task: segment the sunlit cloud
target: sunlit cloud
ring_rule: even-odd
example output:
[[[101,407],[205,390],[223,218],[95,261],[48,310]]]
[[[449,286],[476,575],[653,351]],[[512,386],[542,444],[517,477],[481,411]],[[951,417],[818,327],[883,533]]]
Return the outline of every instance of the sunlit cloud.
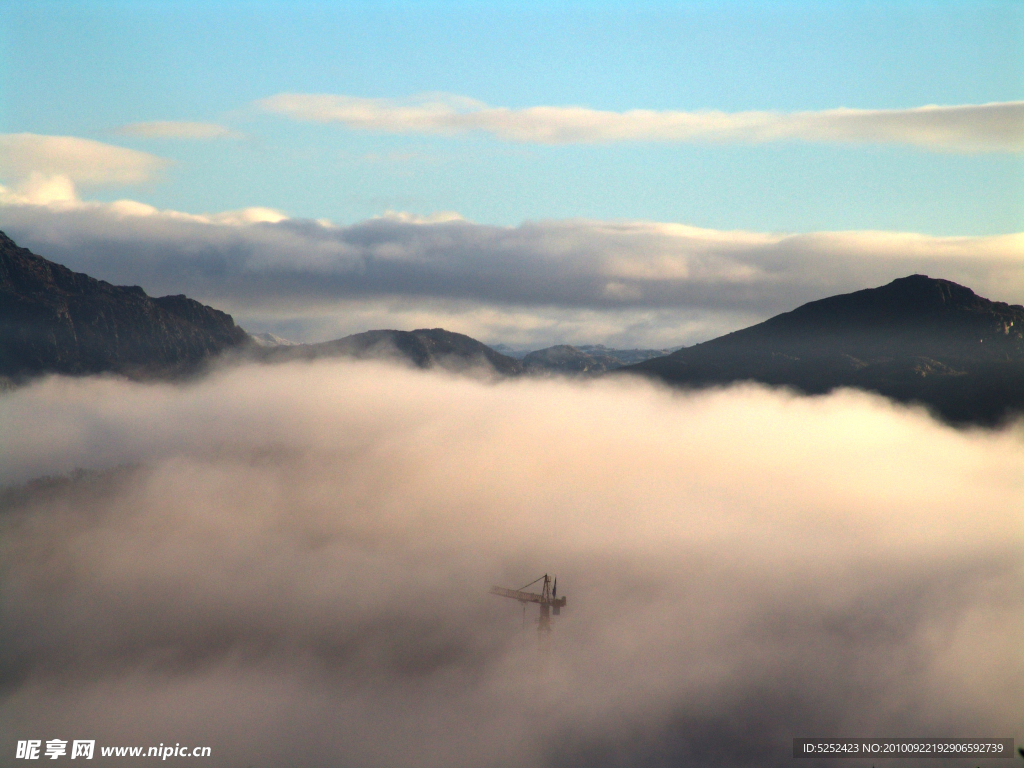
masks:
[[[631,141],[721,143],[759,143],[785,141],[832,143],[902,144],[935,151],[970,152],[988,151],[1017,152],[1024,150],[1024,102],[942,106],[932,105],[906,109],[873,110],[840,108],[828,110],[786,113],[759,111],[738,112],[633,110],[622,112],[603,111],[580,106],[539,106],[517,109],[491,106],[466,97],[442,93],[423,94],[405,99],[367,98],[342,95],[283,93],[256,102],[260,109],[299,120],[341,124],[351,128],[390,133],[427,133],[451,135],[477,130],[506,141],[547,144],[600,143]]]
[[[46,178],[61,177],[79,185],[119,185],[136,184],[151,179],[169,164],[167,160],[145,152],[71,136],[55,136],[21,133],[0,135],[0,177],[10,182],[19,183],[34,176]]]

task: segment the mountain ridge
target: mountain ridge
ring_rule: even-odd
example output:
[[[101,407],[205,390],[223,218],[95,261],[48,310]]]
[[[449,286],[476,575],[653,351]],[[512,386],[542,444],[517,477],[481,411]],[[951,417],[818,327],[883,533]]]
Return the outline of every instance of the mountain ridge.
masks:
[[[655,377],[674,385],[702,387],[744,381],[791,387],[808,394],[821,394],[846,386],[876,392],[901,402],[924,404],[948,421],[999,424],[1024,410],[1024,306],[990,301],[957,283],[913,274],[883,286],[813,301],[750,327],[619,370]]]
[[[469,336],[440,329],[373,330],[318,344],[284,344],[282,339],[251,337],[227,314],[182,295],[151,297],[139,286],[116,286],[59,265],[20,247],[0,231],[0,387],[6,388],[43,373],[77,375],[110,372],[137,378],[173,377],[200,372],[211,359],[230,351],[229,360],[271,362],[337,357],[399,359],[419,368],[440,368],[461,372],[487,370],[502,377],[535,374],[599,375],[629,373],[656,378],[675,386],[706,387],[748,380],[818,395],[845,386],[876,392],[900,402],[922,404],[948,423],[996,426],[1024,412],[1024,306],[990,301],[960,284],[919,274],[899,278],[886,285],[820,299],[715,339],[619,368],[625,354],[648,355],[659,350],[612,350],[597,346],[558,345],[526,354],[521,360],[503,354]]]
[[[248,345],[248,335],[236,325],[230,315],[182,295],[149,297],[140,286],[117,286],[71,270],[17,245],[4,233],[0,231],[0,375],[13,382],[44,373],[78,375],[113,372],[137,377],[186,374],[198,370],[209,358],[225,350]]]

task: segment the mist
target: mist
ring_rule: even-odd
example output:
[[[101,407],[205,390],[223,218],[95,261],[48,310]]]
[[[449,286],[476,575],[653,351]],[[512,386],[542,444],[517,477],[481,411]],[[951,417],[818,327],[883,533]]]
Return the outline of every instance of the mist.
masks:
[[[210,766],[789,766],[794,736],[1024,737],[1020,719],[1024,664],[1018,643],[1024,629],[1024,428],[954,431],[919,411],[851,390],[813,399],[749,385],[687,394],[633,379],[490,381],[369,362],[323,362],[225,368],[189,386],[52,377],[0,397],[0,483],[13,485],[0,516],[0,730],[7,745],[19,739],[96,739],[98,746],[174,744],[211,746]],[[545,651],[538,646],[535,610],[487,593],[491,584],[517,588],[547,571],[568,600]],[[78,468],[90,470],[70,481],[18,485]]]

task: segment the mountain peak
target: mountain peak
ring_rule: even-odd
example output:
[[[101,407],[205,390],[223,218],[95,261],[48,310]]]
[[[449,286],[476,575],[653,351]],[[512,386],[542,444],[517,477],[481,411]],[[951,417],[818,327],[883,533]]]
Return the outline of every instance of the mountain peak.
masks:
[[[799,337],[829,335],[849,341],[859,336],[865,344],[887,346],[896,341],[903,344],[908,334],[929,345],[936,343],[944,345],[955,340],[970,345],[987,336],[999,337],[999,341],[1019,340],[1024,318],[1024,307],[991,301],[952,281],[915,274],[894,280],[886,285],[813,301],[756,325],[706,343],[711,344],[730,343],[740,339],[763,337],[767,341],[785,337],[788,343]]]
[[[1024,306],[991,301],[954,282],[915,274],[872,288],[813,301],[761,323],[630,368],[684,385],[703,386],[746,380],[792,387],[808,393],[823,393],[838,387],[854,387],[875,391],[902,401],[925,402],[951,421],[997,422],[1024,409]]]
[[[867,289],[868,292],[873,291],[891,301],[898,302],[903,306],[974,306],[994,303],[977,295],[970,288],[948,280],[928,277],[927,275],[914,274],[909,276],[896,279],[884,286],[874,289]]]

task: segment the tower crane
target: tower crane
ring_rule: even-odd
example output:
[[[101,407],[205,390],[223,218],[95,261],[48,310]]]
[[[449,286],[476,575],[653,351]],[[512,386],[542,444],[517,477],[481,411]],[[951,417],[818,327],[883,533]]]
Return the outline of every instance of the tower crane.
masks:
[[[527,603],[535,603],[539,604],[540,615],[538,627],[538,631],[541,637],[551,633],[550,618],[551,614],[560,615],[560,609],[566,605],[566,597],[557,598],[557,577],[552,581],[546,573],[542,576],[519,589],[510,589],[494,585],[490,590],[491,594],[518,600],[525,608]],[[542,589],[540,593],[522,591],[540,581],[543,581]]]

